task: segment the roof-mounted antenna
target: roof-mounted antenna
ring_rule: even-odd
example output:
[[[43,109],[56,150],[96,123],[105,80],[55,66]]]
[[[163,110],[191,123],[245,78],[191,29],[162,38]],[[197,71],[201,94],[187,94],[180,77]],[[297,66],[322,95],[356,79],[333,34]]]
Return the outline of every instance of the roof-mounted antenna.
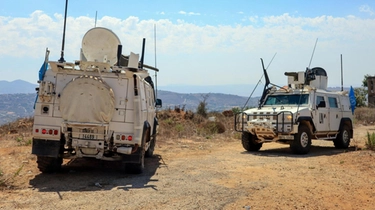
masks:
[[[96,12],[95,19],[95,23],[94,27],[96,27],[97,21],[97,10]]]
[[[341,65],[341,91],[343,91],[343,61],[342,54],[340,55]]]
[[[243,110],[244,110],[249,101],[253,94],[255,90],[261,81],[263,77],[264,76],[265,76],[264,72],[258,82],[254,88],[252,92],[248,98],[242,109]],[[277,53],[275,53],[271,60],[266,68],[267,70],[268,68],[274,59]],[[269,80],[268,76],[267,74],[268,82]],[[264,69],[264,66],[263,67]]]
[[[65,9],[64,23],[63,34],[62,42],[61,57],[58,61],[61,63],[65,62],[64,56],[64,52],[65,38],[66,23],[67,15],[68,0],[66,0]]]
[[[156,49],[156,24],[154,24],[154,46],[155,62],[155,68],[157,68],[157,64]],[[157,90],[158,92],[157,85],[157,71],[155,71],[155,96],[157,99],[157,93],[158,95]]]
[[[318,37],[316,40],[312,54],[309,64],[308,69],[309,69],[313,58],[316,47],[318,41]]]
[[[281,89],[287,89],[285,88],[270,82],[266,69],[265,70],[263,60],[261,57],[261,61],[264,74],[265,78],[265,83],[262,95],[260,101],[259,99],[259,104],[258,108],[260,109],[265,100],[267,95],[269,92],[273,87],[268,87],[270,84]]]
[[[146,39],[144,37],[143,39],[142,50],[142,54],[140,62],[140,69],[143,69],[144,61],[144,57],[145,47],[145,43]]]

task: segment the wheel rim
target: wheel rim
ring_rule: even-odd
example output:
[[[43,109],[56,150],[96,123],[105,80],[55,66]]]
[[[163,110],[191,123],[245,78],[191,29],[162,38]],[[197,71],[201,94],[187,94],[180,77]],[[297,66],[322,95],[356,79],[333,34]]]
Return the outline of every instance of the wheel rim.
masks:
[[[305,132],[304,131],[301,135],[300,140],[301,146],[304,148],[308,146],[309,142],[309,138],[307,133]]]
[[[348,131],[344,130],[342,136],[344,144],[345,142],[346,144],[349,140],[349,135]]]

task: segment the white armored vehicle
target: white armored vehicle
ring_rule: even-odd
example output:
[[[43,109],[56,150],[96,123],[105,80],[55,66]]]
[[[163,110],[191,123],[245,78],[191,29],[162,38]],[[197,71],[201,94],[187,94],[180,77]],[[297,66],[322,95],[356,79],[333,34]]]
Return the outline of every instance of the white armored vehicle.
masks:
[[[288,79],[288,86],[278,87],[275,85],[268,87],[271,84],[266,71],[263,67],[266,82],[263,94],[259,102],[259,107],[246,110],[240,113],[235,116],[235,127],[236,131],[242,132],[242,146],[248,151],[257,151],[261,148],[263,143],[270,142],[276,142],[289,144],[293,153],[300,154],[305,154],[309,152],[312,139],[327,140],[332,140],[336,148],[347,148],[353,135],[352,114],[351,106],[347,91],[333,92],[327,90],[327,73],[323,68],[317,67],[299,72],[285,72]]]
[[[161,100],[155,98],[154,86],[148,70],[158,71],[158,69],[143,64],[145,38],[143,42],[142,56],[139,62],[139,55],[132,53],[128,56],[122,55],[122,46],[116,34],[106,28],[94,27],[83,36],[80,60],[73,63],[69,63],[62,59],[58,61],[48,61],[48,49],[46,53],[46,61],[39,73],[39,79],[38,97],[36,101],[34,119],[32,153],[36,155],[38,167],[41,172],[52,172],[60,169],[63,158],[93,158],[110,161],[123,161],[131,173],[141,173],[144,167],[144,157],[152,156],[155,145],[158,123],[156,115],[156,107],[161,107]]]

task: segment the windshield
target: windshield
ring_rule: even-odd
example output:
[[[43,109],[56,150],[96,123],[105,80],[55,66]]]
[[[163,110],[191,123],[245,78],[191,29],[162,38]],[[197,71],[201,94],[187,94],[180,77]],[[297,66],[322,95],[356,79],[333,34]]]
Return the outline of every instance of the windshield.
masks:
[[[309,96],[308,94],[303,94],[301,95],[269,95],[266,100],[264,104],[265,105],[297,105],[299,102],[299,105],[306,104],[308,104],[308,100]]]

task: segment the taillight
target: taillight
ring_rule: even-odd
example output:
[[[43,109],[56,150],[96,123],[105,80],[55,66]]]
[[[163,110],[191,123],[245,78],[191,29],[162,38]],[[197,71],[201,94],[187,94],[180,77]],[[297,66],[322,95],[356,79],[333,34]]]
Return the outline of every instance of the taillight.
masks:
[[[58,130],[53,130],[53,134],[55,135],[58,135]]]
[[[39,133],[39,129],[35,129],[35,133]]]
[[[121,140],[125,140],[126,138],[125,134],[124,136],[123,134],[121,137]]]
[[[132,141],[132,136],[129,135],[127,139],[130,141]]]
[[[47,130],[46,129],[42,129],[42,134],[46,134],[47,132]]]
[[[120,135],[116,135],[116,140],[120,140]]]
[[[53,130],[50,129],[48,132],[50,136],[51,135],[53,134]]]

